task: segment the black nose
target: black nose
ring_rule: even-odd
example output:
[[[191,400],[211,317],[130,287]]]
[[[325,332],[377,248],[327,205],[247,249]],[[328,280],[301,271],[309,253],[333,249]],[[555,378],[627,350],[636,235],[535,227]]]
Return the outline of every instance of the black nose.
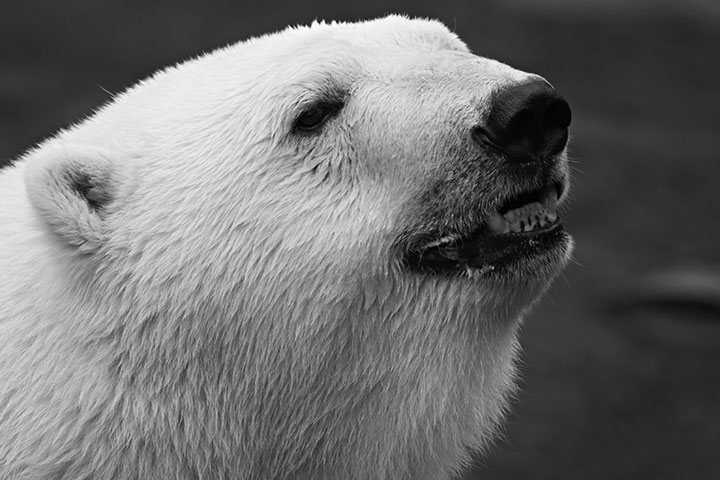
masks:
[[[473,135],[476,140],[502,150],[510,159],[518,161],[535,161],[561,152],[567,144],[568,136],[568,127],[571,122],[571,110],[567,101],[542,79],[505,88],[496,93],[492,100],[490,113],[484,126],[476,128]]]

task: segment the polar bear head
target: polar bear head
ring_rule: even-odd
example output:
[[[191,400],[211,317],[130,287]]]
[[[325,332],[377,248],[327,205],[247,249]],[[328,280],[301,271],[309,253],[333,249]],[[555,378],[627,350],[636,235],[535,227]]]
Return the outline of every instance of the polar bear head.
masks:
[[[33,315],[64,324],[65,363],[93,359],[96,382],[115,385],[133,399],[133,414],[117,413],[88,428],[88,438],[127,442],[130,456],[155,455],[156,463],[141,462],[146,479],[186,471],[250,478],[423,478],[450,473],[494,431],[511,388],[518,322],[567,261],[572,243],[555,212],[568,187],[566,146],[571,110],[545,79],[470,53],[466,45],[440,23],[393,16],[356,24],[315,24],[241,42],[163,71],[118,96],[89,119],[46,142],[23,159],[27,191],[54,259],[36,270],[47,288]],[[78,389],[70,380],[56,389]]]

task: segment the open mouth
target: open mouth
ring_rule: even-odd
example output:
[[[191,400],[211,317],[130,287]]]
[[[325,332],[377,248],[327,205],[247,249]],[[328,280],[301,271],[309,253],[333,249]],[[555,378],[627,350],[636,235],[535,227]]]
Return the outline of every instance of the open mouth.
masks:
[[[447,234],[414,249],[406,255],[406,262],[411,267],[427,271],[450,271],[474,269],[482,273],[493,271],[508,264],[548,255],[567,244],[569,236],[564,229],[557,212],[558,199],[562,195],[563,185],[557,182],[540,189],[520,193],[504,200],[495,211],[490,214],[482,225],[468,234]]]
[[[558,223],[557,206],[558,198],[562,193],[560,184],[554,184],[541,190],[526,192],[506,200],[488,219],[485,225],[489,234],[500,235],[513,233],[517,234],[522,233],[533,235],[549,228]]]

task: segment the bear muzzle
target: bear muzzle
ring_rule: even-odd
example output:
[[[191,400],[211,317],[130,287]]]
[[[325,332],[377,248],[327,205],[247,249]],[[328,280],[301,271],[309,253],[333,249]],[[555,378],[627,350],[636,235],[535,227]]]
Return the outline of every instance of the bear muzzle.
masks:
[[[533,76],[529,79],[500,88],[491,98],[491,106],[484,122],[472,130],[472,139],[486,154],[485,165],[494,165],[485,178],[504,178],[512,187],[501,193],[483,213],[480,221],[467,219],[463,222],[445,223],[445,228],[419,236],[420,240],[409,246],[404,257],[404,264],[412,269],[432,273],[471,273],[471,277],[480,272],[498,274],[504,271],[524,272],[525,276],[547,273],[564,263],[572,243],[556,210],[568,182],[563,162],[572,115],[567,101],[541,77]],[[461,212],[445,200],[446,218],[453,218]],[[478,177],[480,183],[488,180]]]

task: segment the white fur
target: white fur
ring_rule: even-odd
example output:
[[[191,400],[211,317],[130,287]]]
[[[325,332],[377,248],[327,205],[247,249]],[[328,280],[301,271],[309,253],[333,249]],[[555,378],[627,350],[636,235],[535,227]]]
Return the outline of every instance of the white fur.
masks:
[[[536,279],[489,283],[416,274],[402,269],[390,247],[427,184],[471,148],[461,135],[483,116],[492,89],[529,76],[499,63],[471,55],[464,44],[438,22],[393,17],[356,24],[314,24],[236,44],[166,70],[128,90],[90,118],[32,150],[0,175],[0,476],[4,479],[326,479],[446,479],[495,432],[512,382],[518,320],[547,285],[554,272]],[[320,136],[292,135],[293,118],[317,96],[333,89],[345,91],[351,100]]]

